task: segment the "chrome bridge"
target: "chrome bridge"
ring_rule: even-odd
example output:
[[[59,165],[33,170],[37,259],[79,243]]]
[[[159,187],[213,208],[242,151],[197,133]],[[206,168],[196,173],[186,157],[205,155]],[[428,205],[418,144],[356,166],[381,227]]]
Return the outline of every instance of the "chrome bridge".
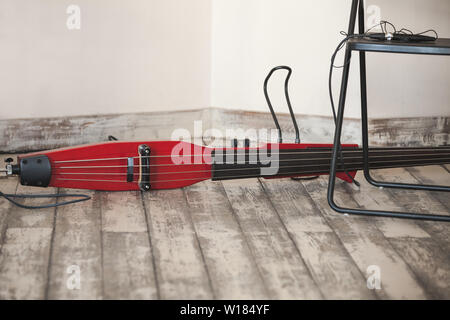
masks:
[[[139,160],[139,179],[138,183],[141,190],[144,191],[148,191],[151,189],[150,178],[150,147],[143,144],[138,146]],[[129,180],[130,173],[130,162],[128,163],[127,178]],[[131,179],[132,177],[133,168],[131,166]]]

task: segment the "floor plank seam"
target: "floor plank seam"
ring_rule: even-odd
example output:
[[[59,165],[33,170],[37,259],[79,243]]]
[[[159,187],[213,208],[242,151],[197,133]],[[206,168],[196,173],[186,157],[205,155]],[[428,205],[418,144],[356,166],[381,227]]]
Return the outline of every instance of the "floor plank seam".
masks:
[[[330,219],[326,213],[324,212],[320,206],[318,206],[314,200],[304,184],[304,182],[300,181],[300,183],[305,190],[305,191],[307,195],[310,199],[315,207],[316,207],[319,214],[320,215],[321,215],[325,222],[332,231],[338,241],[345,251],[348,257],[353,263],[356,268],[359,272],[363,281],[366,282],[366,275],[365,275],[363,270],[361,270],[353,257],[332,225],[329,220]],[[382,299],[381,298],[377,292],[375,290],[375,294],[372,290],[371,292],[372,296],[378,300]],[[351,216],[346,216],[342,215],[342,217],[348,218]],[[340,214],[335,212],[332,214],[340,215],[342,214]],[[359,204],[358,207],[360,207]]]
[[[440,296],[435,294],[426,281],[420,275],[416,273],[410,264],[405,261],[412,271],[420,285],[421,285],[427,295],[433,299],[443,299]],[[433,237],[432,233],[428,232],[426,227],[424,230],[423,226],[420,221],[414,220],[412,220],[416,226],[428,233],[429,233],[431,237],[430,240],[438,246],[439,246],[439,242]],[[387,191],[395,200],[396,197],[393,191],[393,190],[388,188]],[[403,259],[403,255],[399,252],[400,255]],[[406,209],[402,204],[402,208]],[[418,182],[417,179],[416,182]]]
[[[442,204],[443,206],[449,210],[450,210],[450,207],[449,209],[446,203],[445,203],[438,197],[436,195],[433,191],[431,194],[430,192],[431,197]],[[405,168],[406,171],[418,181],[422,183],[424,183],[424,181],[419,177],[409,168]],[[446,170],[445,166],[441,166],[444,167]],[[450,215],[450,212],[448,212],[449,213]],[[438,192],[437,190],[436,192]]]
[[[8,200],[9,207],[7,211],[7,213],[5,217],[5,222],[3,227],[1,231],[0,229],[0,256],[1,256],[4,243],[5,243],[8,226],[9,222],[8,223],[11,214],[12,208],[13,210],[13,206]],[[14,194],[18,193],[17,192],[18,186],[18,182],[14,191]]]
[[[49,299],[49,294],[51,275],[52,265],[53,259],[53,252],[56,229],[57,207],[54,208],[54,209],[52,225],[52,231],[50,241],[49,253],[47,269],[47,276],[45,289],[44,294],[44,299],[47,300]],[[59,194],[60,188],[57,188],[57,192],[55,193]],[[59,202],[57,198],[55,200],[55,204]]]
[[[100,220],[100,231],[99,229],[100,235],[100,242],[101,258],[100,256],[101,264],[101,291],[102,299],[105,299],[106,295],[105,291],[105,287],[104,266],[104,244],[103,223],[103,197],[101,196],[101,192],[97,191],[96,190],[96,195],[98,195],[99,206],[100,216],[99,214]]]
[[[429,288],[430,287],[427,283],[420,275],[415,272],[414,271],[412,267],[407,263],[407,264],[410,268],[418,281],[428,296],[435,300],[436,296]],[[413,221],[418,227],[422,229],[426,232],[429,233],[426,229],[423,229],[423,226],[417,221]],[[431,233],[431,241],[432,241],[438,245],[439,245],[435,238],[434,239]],[[394,194],[391,190],[386,191],[391,194],[391,196],[395,198]]]
[[[450,168],[444,165],[441,165],[446,171],[450,173]]]
[[[435,298],[433,294],[430,294],[429,290],[427,288],[426,284],[423,280],[422,277],[418,276],[417,274],[406,260],[402,254],[395,249],[395,247],[392,243],[391,239],[387,238],[386,238],[390,245],[404,262],[408,269],[410,270],[411,274],[424,291],[425,294],[427,298],[435,299],[433,298]]]
[[[147,225],[147,232],[150,250],[151,252],[151,257],[154,282],[155,280],[156,296],[157,300],[161,300],[161,293],[160,289],[158,276],[156,259],[155,255],[155,251],[153,245],[151,233],[151,219],[149,211],[149,208],[146,207],[144,199],[144,192],[140,190],[140,194],[141,202],[143,207],[146,225]]]
[[[374,226],[380,233],[387,242],[391,248],[403,262],[413,278],[420,286],[423,289],[426,296],[429,296],[428,292],[426,291],[424,286],[422,282],[417,276],[402,254],[396,248],[389,237],[387,237],[379,227],[377,223],[375,223]],[[349,193],[353,201],[357,202],[353,194]],[[370,223],[369,219],[371,219],[368,217],[364,217],[364,220],[368,223]],[[420,227],[419,225],[418,227],[425,232],[427,232]],[[364,209],[365,207],[363,206],[359,206]],[[391,219],[396,219],[394,218],[389,218]],[[377,219],[377,217],[374,218]]]
[[[291,234],[287,228],[283,220],[280,215],[267,191],[267,190],[261,180],[258,177],[258,181],[266,195],[272,207],[277,214],[279,220],[284,229],[297,252],[310,277],[310,278],[313,282],[320,293],[323,300],[325,298],[324,294],[321,289],[313,275],[310,269],[306,263],[304,258],[301,252],[293,238]]]
[[[270,299],[272,298],[269,292],[266,281],[262,275],[259,264],[258,263],[247,236],[243,229],[235,211],[223,185],[221,181],[216,182],[220,184],[221,188],[220,188],[224,196],[226,197],[227,201],[232,213],[232,215],[237,224],[239,229],[242,234],[250,254],[252,260],[255,265],[258,275],[262,282],[265,292],[266,296]]]
[[[199,241],[198,233],[196,228],[191,214],[191,210],[188,204],[185,188],[182,188],[184,197],[188,211],[187,209],[188,218],[194,231],[195,235],[196,242],[198,246],[201,257],[205,271],[206,274],[208,279],[208,284],[209,284],[213,300],[217,300],[217,295],[215,291],[210,273],[206,261],[205,255],[201,246],[200,239]]]
[[[12,209],[12,205],[10,205],[10,207],[8,210],[7,214],[5,218],[5,223],[1,230],[0,231],[1,232],[0,237],[0,255],[1,257],[2,253],[3,246],[6,240],[6,236],[8,227],[8,220],[10,213]]]

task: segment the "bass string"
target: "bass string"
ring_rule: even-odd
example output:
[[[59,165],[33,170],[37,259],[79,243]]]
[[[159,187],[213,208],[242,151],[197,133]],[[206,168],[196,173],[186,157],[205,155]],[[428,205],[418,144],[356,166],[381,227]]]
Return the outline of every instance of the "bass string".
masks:
[[[162,158],[173,157],[173,155],[152,155],[148,156],[143,156],[121,157],[89,159],[58,160],[54,161],[54,163],[63,163],[84,162],[107,161],[119,160],[123,160],[131,158],[135,159],[144,158]],[[439,147],[435,148],[431,147],[429,148],[373,148],[369,149],[369,153],[374,152],[404,152],[427,151],[450,151],[450,147]],[[324,154],[322,153],[330,154],[332,151],[332,149],[322,151],[318,151],[314,150],[316,148],[307,148],[301,149],[295,152],[285,152],[271,153],[271,155],[288,155],[304,153],[313,154]],[[245,153],[245,149],[239,149],[238,152],[250,155],[258,155],[263,152],[268,153],[269,149],[258,149],[256,153]],[[343,148],[341,153],[363,153],[362,149],[358,148],[352,149],[347,149]],[[178,155],[176,156],[182,158],[189,157],[201,157],[206,156],[203,154],[189,154],[185,155]],[[232,149],[214,149],[211,151],[225,151],[224,155],[225,154]]]
[[[129,182],[117,180],[108,180],[86,179],[76,179],[62,178],[58,178],[55,180],[64,181],[73,181],[96,182],[101,182],[124,183],[137,183],[135,182]],[[194,181],[200,181],[210,178],[208,177],[199,177],[195,178],[175,179],[149,181],[151,185],[153,183],[171,182]],[[285,172],[280,175],[282,176],[291,176],[309,174],[318,174],[329,173],[326,171],[320,172],[314,171],[304,171],[300,173],[297,171],[289,172]],[[272,177],[277,177],[275,176],[247,175],[238,175],[236,176],[229,176],[225,177],[226,179],[249,178]],[[375,169],[392,168],[389,166],[377,166]],[[361,168],[346,168],[347,171],[355,171]],[[338,171],[342,173],[344,171]]]
[[[85,169],[108,168],[128,168],[128,165],[115,165],[107,166],[100,165],[96,166],[57,166],[53,169]],[[330,161],[332,158],[297,158],[295,159],[267,159],[271,162],[281,162],[304,161]],[[402,156],[403,158],[412,157],[424,156],[428,156],[427,159],[413,159],[419,161],[423,160],[436,159],[441,159],[445,160],[448,158],[442,158],[440,157],[450,155],[450,153],[443,153],[439,154],[432,154],[434,155],[426,154],[414,154]],[[171,164],[151,164],[144,167],[158,167],[181,166],[204,165],[211,165],[207,163],[187,163],[175,164]],[[382,156],[370,156],[369,162],[374,158],[387,158],[398,157],[398,155],[384,155]],[[363,157],[345,157],[344,155],[343,159],[344,161],[352,159],[360,159]],[[133,167],[141,167],[144,165],[133,165]],[[231,165],[235,165],[237,163],[228,163]],[[218,164],[227,164],[226,162],[224,163],[215,163]]]
[[[378,164],[393,165],[393,163],[402,163],[414,161],[414,165],[427,164],[443,164],[442,160],[443,161],[450,161],[450,157],[445,159],[420,159],[400,160],[392,161],[388,163],[384,163],[383,161],[375,161],[369,162],[369,164],[378,166]],[[57,173],[53,173],[53,175],[118,175],[128,175],[128,172],[106,172],[100,173],[90,172],[59,172]],[[147,174],[141,174],[133,172],[133,176],[150,175],[178,174],[205,173],[209,173],[213,170],[193,170],[191,171],[167,172],[151,172]],[[257,169],[266,168],[261,166],[256,166],[254,167],[237,168],[221,169],[215,169],[214,172],[225,172],[236,171],[253,170]],[[331,166],[328,164],[311,164],[307,165],[302,165],[280,166],[280,169],[287,168],[295,168],[314,167],[318,168],[323,167],[328,168]],[[359,165],[359,170],[364,163],[362,162],[354,162],[348,165]],[[342,164],[337,166],[343,170]]]

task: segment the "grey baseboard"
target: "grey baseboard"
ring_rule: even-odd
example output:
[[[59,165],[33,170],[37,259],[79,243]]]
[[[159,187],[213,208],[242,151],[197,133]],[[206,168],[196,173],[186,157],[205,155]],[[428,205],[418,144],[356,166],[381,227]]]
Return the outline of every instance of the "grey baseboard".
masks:
[[[205,108],[186,111],[84,116],[61,118],[47,118],[0,120],[0,152],[5,153],[25,152],[105,141],[109,135],[113,135],[122,140],[165,140],[173,138],[172,134],[175,129],[186,129],[196,140],[209,139],[214,139],[214,132],[220,131],[226,139],[233,138],[229,132],[241,129],[252,141],[257,141],[257,136],[254,132],[260,129],[275,128],[270,113],[235,110],[216,108]],[[449,144],[450,122],[450,117],[435,117],[433,118],[375,119],[370,121],[369,130],[371,145],[380,146],[405,146],[444,145]],[[334,132],[334,124],[331,117],[326,117],[306,115],[297,115],[302,142],[332,143]],[[347,119],[343,131],[343,143],[360,143],[361,139],[360,121],[356,119]],[[284,140],[293,142],[295,137],[294,127],[288,114],[279,114],[278,118],[284,134]]]
[[[374,119],[370,121],[369,132],[371,140],[375,145],[390,146],[412,146],[435,146],[448,145],[450,142],[450,117],[425,117],[421,118],[407,118],[385,119]]]

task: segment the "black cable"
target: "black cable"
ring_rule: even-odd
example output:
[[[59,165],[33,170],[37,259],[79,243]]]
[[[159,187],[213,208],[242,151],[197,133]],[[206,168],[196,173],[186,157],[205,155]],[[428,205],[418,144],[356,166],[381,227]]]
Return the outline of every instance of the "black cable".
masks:
[[[410,30],[405,28],[402,28],[402,29],[397,32],[397,33],[402,34],[407,34],[411,35],[415,34]]]
[[[92,197],[84,194],[6,194],[0,191],[0,197],[2,197],[19,207],[26,209],[36,209],[53,208],[61,206],[80,202],[90,200]],[[35,206],[24,205],[12,199],[13,198],[19,198],[23,199],[30,198],[61,198],[64,197],[72,197],[70,198],[76,197],[81,199],[72,200],[58,203],[52,203],[43,205]]]
[[[337,121],[337,117],[334,102],[332,91],[332,74],[334,68],[340,68],[335,66],[334,63],[337,53],[341,50],[348,40],[355,38],[361,38],[365,36],[365,34],[346,35],[345,33],[341,32],[341,34],[345,34],[346,36],[339,44],[332,55],[329,76],[329,93],[335,126]],[[354,179],[354,177],[349,174],[345,167],[342,153],[342,149],[340,145],[337,146],[339,154],[339,159],[345,174],[350,178],[352,182],[359,187],[360,183]],[[341,67],[345,67],[350,61],[345,61]]]
[[[383,21],[380,21],[379,26],[380,26],[383,33],[388,33],[387,29],[387,25],[391,26],[393,28],[394,32],[393,32],[394,34],[397,33],[396,27],[391,23],[385,20],[381,20]],[[372,29],[379,25],[376,25],[371,28]],[[364,33],[367,34],[370,30],[369,28],[369,30]]]
[[[439,37],[437,32],[433,29],[429,29],[429,30],[424,31],[420,33],[414,34],[417,35],[423,35],[427,33],[432,32],[435,34],[435,39],[436,41]]]

